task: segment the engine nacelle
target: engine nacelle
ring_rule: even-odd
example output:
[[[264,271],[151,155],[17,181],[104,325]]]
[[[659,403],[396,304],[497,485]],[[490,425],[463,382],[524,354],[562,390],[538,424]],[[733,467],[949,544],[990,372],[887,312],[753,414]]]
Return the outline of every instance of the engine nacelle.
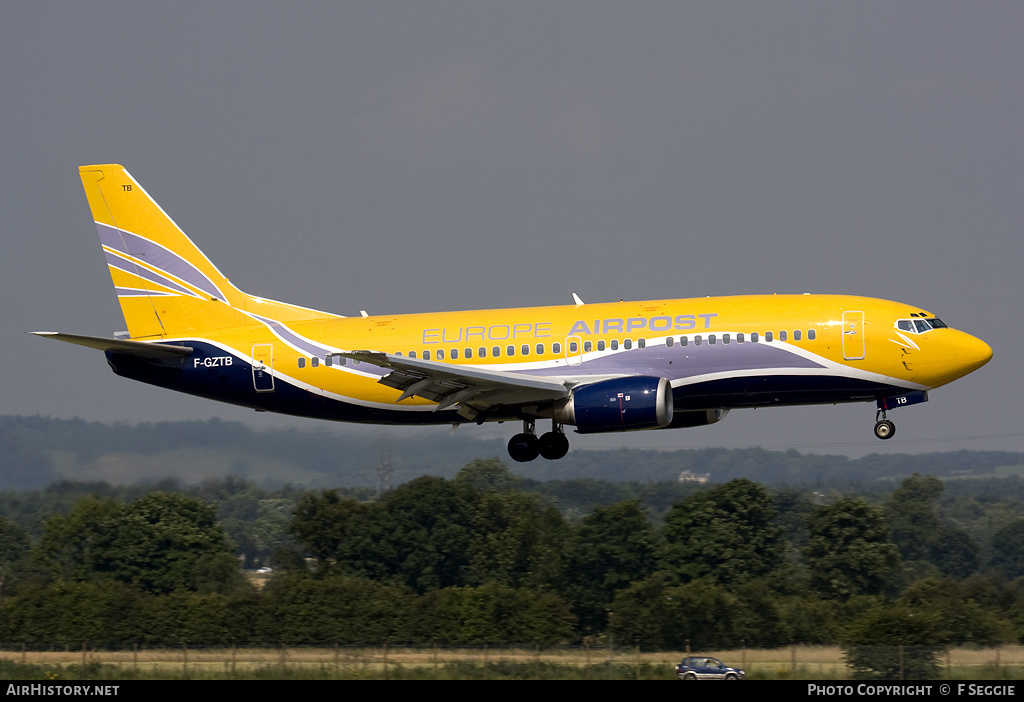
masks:
[[[710,409],[708,410],[700,410],[682,411],[676,412],[670,424],[666,428],[672,429],[679,428],[688,428],[713,424],[721,420],[729,413],[729,409]]]
[[[636,376],[611,379],[577,387],[566,401],[555,409],[554,418],[557,422],[577,426],[577,433],[598,433],[660,428],[668,426],[673,420],[673,398],[671,385],[665,377]]]

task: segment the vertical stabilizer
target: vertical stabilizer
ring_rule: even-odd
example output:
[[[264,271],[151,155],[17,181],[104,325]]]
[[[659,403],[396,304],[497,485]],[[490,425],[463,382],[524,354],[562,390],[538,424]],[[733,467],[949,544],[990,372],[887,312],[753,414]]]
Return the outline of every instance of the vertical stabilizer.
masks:
[[[120,164],[80,166],[79,171],[126,324],[132,338],[163,338],[190,335],[197,331],[258,323],[245,311],[258,312],[277,320],[302,319],[329,316],[312,310],[247,296],[233,285]]]

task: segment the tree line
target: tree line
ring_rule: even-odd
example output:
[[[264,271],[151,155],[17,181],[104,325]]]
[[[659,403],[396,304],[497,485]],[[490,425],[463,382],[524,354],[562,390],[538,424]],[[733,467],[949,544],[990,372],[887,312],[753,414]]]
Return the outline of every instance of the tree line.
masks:
[[[452,480],[460,467],[482,455],[505,455],[504,440],[480,440],[442,434],[392,436],[383,430],[303,431],[292,429],[257,430],[243,424],[213,419],[206,421],[114,424],[22,416],[0,416],[1,489],[42,489],[63,477],[118,475],[118,480],[129,482],[152,480],[154,476],[189,477],[195,462],[202,462],[204,475],[247,479],[273,490],[289,483],[375,488],[382,453],[387,452],[395,484],[429,473]],[[561,461],[523,464],[516,467],[522,477],[540,482],[587,479],[616,483],[626,476],[645,483],[675,482],[684,471],[719,484],[742,476],[765,485],[868,485],[873,481],[918,473],[942,476],[991,476],[997,468],[1024,465],[1024,452],[962,451],[906,455],[871,455],[857,459],[836,455],[805,454],[792,450],[706,448],[670,451],[627,449],[600,451],[575,449]],[[116,464],[116,471],[103,471]]]
[[[261,491],[241,480],[213,483],[191,492],[129,488],[83,497],[66,483],[32,497],[0,494],[0,643],[31,646],[234,645],[352,644],[388,641],[418,644],[540,644],[592,642],[677,650],[843,643],[860,652],[871,642],[925,645],[924,666],[946,645],[991,645],[1024,640],[1024,525],[1015,502],[972,496],[974,507],[988,505],[987,530],[958,527],[958,509],[942,504],[946,486],[935,476],[916,474],[888,493],[874,496],[773,489],[742,477],[716,485],[686,484],[662,510],[640,496],[607,501],[585,511],[558,508],[559,498],[510,473],[500,459],[468,463],[451,479],[424,475],[376,498],[343,489]],[[243,549],[271,551],[257,563],[273,562],[274,572],[260,588],[242,573]],[[60,496],[74,495],[73,502],[23,527],[32,505],[62,505]],[[583,492],[599,493],[592,481]]]

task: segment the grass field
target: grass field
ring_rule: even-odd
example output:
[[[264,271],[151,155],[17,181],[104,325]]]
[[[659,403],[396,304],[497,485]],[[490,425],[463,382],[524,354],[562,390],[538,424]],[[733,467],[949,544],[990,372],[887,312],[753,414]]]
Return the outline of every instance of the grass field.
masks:
[[[673,665],[686,654],[682,652],[642,652],[625,649],[585,648],[522,649],[510,648],[409,648],[377,646],[369,647],[253,649],[196,649],[188,648],[115,651],[0,651],[0,677],[7,679],[213,679],[217,678],[260,679],[674,679]],[[746,650],[693,652],[714,656],[730,665],[744,668],[751,679],[848,679],[849,673],[839,648],[797,646],[771,650]],[[953,649],[942,659],[944,679],[1024,679],[1024,646],[1004,646],[997,649]]]

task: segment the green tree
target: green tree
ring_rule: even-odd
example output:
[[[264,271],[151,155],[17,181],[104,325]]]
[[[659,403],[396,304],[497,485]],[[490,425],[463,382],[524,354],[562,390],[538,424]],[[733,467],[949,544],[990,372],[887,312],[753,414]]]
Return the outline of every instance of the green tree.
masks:
[[[898,561],[897,550],[890,540],[888,528],[881,511],[860,498],[847,498],[814,511],[808,521],[809,537],[803,555],[810,574],[810,587],[828,598],[843,599],[856,595],[881,593],[891,578]]]
[[[493,583],[515,588],[521,587],[544,588],[556,583],[562,571],[562,553],[569,530],[560,513],[538,496],[517,492],[499,492],[492,489],[478,495],[476,503],[472,538],[468,546],[465,582],[470,585]]]
[[[34,554],[36,560],[49,570],[51,577],[58,581],[81,581],[96,577],[96,564],[101,557],[100,552],[114,536],[114,520],[123,506],[114,499],[90,497],[79,501],[67,515],[58,515],[51,517],[44,522],[44,532]]]
[[[507,492],[520,490],[523,482],[521,478],[510,473],[505,463],[497,457],[487,459],[476,459],[459,470],[454,479],[455,482],[466,484],[480,492],[490,491]]]
[[[355,525],[367,517],[373,507],[351,498],[342,497],[338,490],[329,489],[319,492],[306,493],[295,508],[293,516],[287,527],[287,533],[297,541],[305,554],[315,559],[321,571],[325,571],[342,557],[349,545],[348,540]]]
[[[475,587],[455,587],[432,591],[418,598],[416,602],[417,639],[425,642],[434,640],[448,644],[550,644],[568,640],[573,637],[575,620],[567,604],[553,593],[527,588],[510,588],[495,582]]]
[[[944,490],[943,482],[934,476],[916,473],[904,481],[890,497],[885,506],[885,515],[892,533],[892,539],[905,563],[922,562],[930,563],[942,573],[960,579],[966,577],[977,570],[979,565],[977,546],[967,534],[943,522],[935,512],[935,504]]]
[[[737,631],[737,618],[740,606],[738,598],[723,587],[706,580],[698,580],[676,585],[671,584],[661,572],[617,592],[611,607],[607,632],[618,642],[638,645],[649,650],[653,648],[683,650],[688,646],[695,650],[708,650],[738,646],[743,636]]]
[[[1013,522],[1002,528],[993,535],[991,545],[991,566],[1005,575],[1009,579],[1015,579],[1024,575],[1024,518]]]
[[[346,571],[373,579],[402,583],[419,593],[433,589],[467,585],[466,578],[470,564],[472,544],[478,536],[475,531],[479,493],[468,484],[425,476],[404,484],[386,494],[382,502],[371,505],[353,521],[339,555]]]
[[[16,569],[16,565],[26,557],[29,551],[29,538],[23,529],[13,520],[0,516],[0,602],[4,595],[7,582]]]
[[[660,553],[661,568],[683,582],[698,578],[707,578],[716,583],[737,584],[763,577],[773,572],[783,562],[784,546],[779,528],[775,523],[776,514],[771,496],[763,487],[742,477],[708,491],[694,495],[677,503],[667,512],[661,533],[664,540]]]
[[[236,560],[220,526],[216,521],[214,507],[185,495],[156,491],[123,505],[110,500],[83,500],[67,517],[55,517],[47,521],[43,538],[37,551],[37,559],[50,563],[53,577],[59,581],[117,580],[147,592],[167,593],[180,589],[198,592],[227,592],[245,585]]]
[[[1004,611],[999,604],[995,609],[973,598],[979,593],[975,583],[965,583],[946,577],[939,579],[921,579],[910,585],[900,596],[899,603],[916,612],[936,619],[938,623],[937,639],[946,644],[993,646],[1013,641],[1015,637],[1010,622],[1002,618]]]
[[[939,660],[947,648],[942,641],[943,630],[940,616],[933,612],[924,612],[901,605],[880,605],[869,609],[850,623],[842,640],[842,648],[855,678],[892,680],[935,679],[939,673]]]
[[[607,625],[608,611],[617,592],[652,574],[656,565],[657,535],[638,500],[628,500],[606,507],[598,507],[583,519],[565,545],[565,575],[561,591],[573,607],[582,633],[591,634],[603,631]]]

